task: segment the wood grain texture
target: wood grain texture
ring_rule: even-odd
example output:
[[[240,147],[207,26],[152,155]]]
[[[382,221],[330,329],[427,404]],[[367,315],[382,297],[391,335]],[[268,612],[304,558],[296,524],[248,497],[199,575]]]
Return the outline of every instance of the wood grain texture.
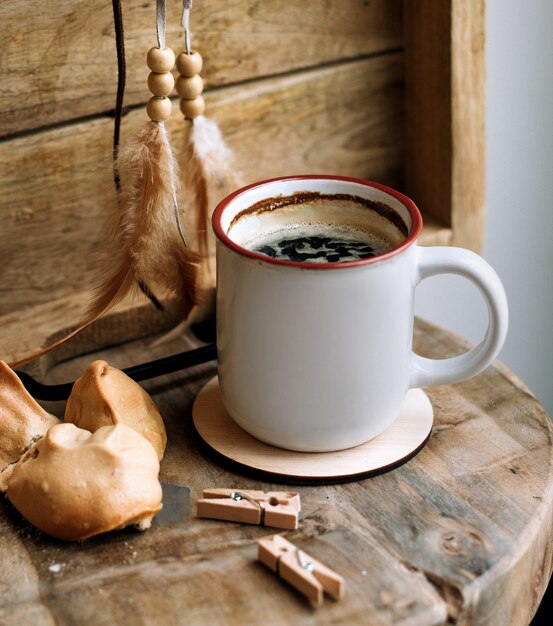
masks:
[[[406,145],[405,166],[405,189],[425,214],[430,214],[443,224],[453,228],[453,243],[479,251],[482,245],[484,233],[485,193],[485,19],[484,0],[440,2],[429,0],[404,0]]]
[[[3,88],[0,94],[0,136],[112,110],[115,105],[117,71],[112,8],[110,0],[63,0],[52,2],[6,0],[0,4],[0,39],[3,43],[0,68],[0,76]],[[216,0],[205,0],[195,4],[191,18],[193,46],[202,52],[205,60],[203,75],[208,87],[234,83],[396,48],[401,46],[401,0],[342,0],[336,3],[319,0],[298,3],[293,0],[236,0],[222,3]],[[125,0],[123,6],[127,67],[126,105],[137,104],[148,100],[146,51],[155,44],[155,1]],[[167,45],[178,51],[183,48],[183,34],[180,26],[181,0],[169,0],[167,18]]]
[[[553,435],[549,419],[525,385],[498,363],[470,381],[427,390],[435,411],[434,429],[427,445],[413,460],[392,472],[370,479],[339,485],[292,487],[301,493],[302,509],[299,530],[285,532],[285,537],[345,577],[347,592],[344,598],[316,610],[256,562],[255,540],[272,533],[261,527],[197,519],[191,513],[141,534],[128,531],[116,532],[77,544],[53,541],[27,525],[6,501],[0,502],[0,584],[0,618],[7,624],[68,625],[129,624],[129,614],[138,623],[240,626],[259,624],[261,615],[270,616],[270,623],[279,626],[302,623],[308,626],[338,624],[427,626],[437,624],[527,626],[542,595],[552,570]],[[248,489],[282,490],[282,485],[231,471],[204,453],[194,435],[190,414],[194,394],[216,373],[213,365],[209,364],[145,383],[165,419],[169,444],[161,468],[161,481],[189,487],[190,511],[204,488],[215,486]],[[123,366],[177,351],[180,343],[152,348],[149,338],[68,361],[50,371],[49,382],[62,382],[76,377],[93,358],[105,358],[114,365]],[[415,350],[429,357],[443,358],[467,349],[466,343],[420,320],[415,327]],[[61,415],[63,403],[50,403],[45,409]]]
[[[394,185],[398,182],[403,149],[402,128],[402,54],[396,54],[347,63],[238,87],[223,88],[206,94],[209,115],[217,119],[246,182],[282,175],[302,173],[330,173],[370,178]],[[0,177],[3,187],[0,202],[0,295],[0,315],[39,305],[92,288],[94,271],[93,260],[101,242],[104,208],[113,205],[114,195],[110,160],[112,125],[107,118],[69,125],[4,142],[0,156]],[[176,152],[181,150],[184,134],[182,117],[176,105],[168,126]],[[124,118],[123,140],[133,134],[148,119],[141,108]]]

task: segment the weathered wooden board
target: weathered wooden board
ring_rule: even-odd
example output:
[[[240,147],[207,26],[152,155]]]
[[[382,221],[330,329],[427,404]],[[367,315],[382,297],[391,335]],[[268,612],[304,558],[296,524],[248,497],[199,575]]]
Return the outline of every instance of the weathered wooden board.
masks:
[[[367,177],[395,186],[411,195],[423,210],[426,224],[422,244],[458,244],[478,249],[483,238],[484,196],[483,122],[484,118],[484,1],[345,0],[341,2],[276,0],[238,0],[223,3],[207,0],[195,4],[193,12],[193,45],[204,52],[209,113],[218,120],[244,172],[245,181],[289,173],[324,172]],[[101,239],[101,213],[114,201],[110,169],[112,122],[109,116],[114,104],[116,72],[112,9],[109,0],[64,0],[54,3],[4,1],[0,5],[0,32],[4,43],[0,68],[3,85],[0,101],[0,179],[2,183],[0,211],[0,357],[13,358],[45,344],[53,330],[74,325],[85,305],[92,283],[92,257]],[[134,132],[144,118],[140,104],[146,100],[144,52],[153,42],[154,1],[125,0],[123,4],[127,53],[127,105],[137,105],[123,122],[123,137]],[[168,0],[168,44],[181,48],[180,0]],[[169,124],[178,150],[180,146],[180,115],[176,112]]]
[[[303,173],[328,173],[367,177],[397,186],[400,176],[403,148],[402,58],[400,52],[390,55],[342,64],[242,86],[215,90],[207,96],[210,115],[217,119],[247,182],[280,175]],[[107,118],[73,124],[4,142],[0,154],[0,179],[2,183],[0,202],[0,315],[45,303],[92,287],[93,266],[91,256],[101,240],[103,208],[115,201],[110,160],[113,123]],[[142,108],[124,118],[123,139],[136,131],[147,119]],[[181,149],[183,121],[177,107],[168,125],[176,151]]]
[[[425,214],[424,244],[457,244],[479,249],[483,234],[484,169],[483,164],[483,0],[467,3],[457,0],[441,3],[406,0],[346,0],[341,3],[241,0],[225,4],[209,0],[196,4],[193,13],[194,45],[204,52],[209,111],[219,122],[248,181],[285,173],[325,172],[367,177],[396,186],[413,196]],[[0,100],[0,178],[3,184],[0,205],[0,356],[11,358],[43,345],[54,329],[74,325],[86,303],[92,282],[92,257],[101,239],[101,214],[114,200],[110,169],[112,122],[108,114],[113,107],[116,79],[112,8],[108,0],[63,0],[54,4],[8,0],[0,4],[0,28],[4,43],[0,72],[4,86]],[[146,99],[144,52],[153,42],[154,2],[124,1],[128,72],[126,105],[138,105]],[[179,24],[180,0],[169,0],[168,43],[178,49],[182,41]],[[123,136],[133,133],[144,118],[140,105],[124,119]],[[175,113],[169,125],[178,150],[180,146],[180,114]],[[49,316],[56,311],[57,323]]]
[[[5,0],[0,5],[0,39],[3,43],[0,68],[2,91],[0,95],[0,136],[111,110],[115,107],[117,72],[112,4],[107,0],[63,0],[52,2]],[[208,87],[248,80],[401,47],[401,0],[343,0],[339,2],[280,0],[236,0],[229,2],[203,0],[194,4],[192,15],[193,46],[202,51],[205,59],[204,77]],[[155,44],[155,0],[125,0],[122,4],[126,44],[127,72],[126,105],[138,104],[150,97],[146,86],[147,68],[144,60],[147,50]],[[167,44],[177,50],[183,49],[183,36],[180,24],[181,0],[168,0]]]
[[[405,107],[406,121],[405,190],[427,215],[432,215],[445,225],[451,226],[453,231],[453,243],[477,250],[481,248],[484,234],[485,194],[485,0],[442,2],[431,0],[404,0]]]
[[[264,615],[274,625],[372,624],[376,626],[453,624],[477,626],[504,624],[528,625],[552,572],[553,494],[552,431],[549,419],[530,392],[507,370],[498,364],[468,382],[427,390],[436,412],[433,433],[426,447],[409,463],[385,475],[343,485],[298,487],[302,500],[300,528],[285,535],[346,578],[346,596],[339,602],[328,601],[317,611],[256,561],[255,539],[271,534],[266,528],[194,518],[194,503],[205,487],[273,489],[278,486],[230,471],[202,451],[192,428],[190,411],[194,394],[216,372],[213,364],[146,383],[166,421],[169,443],[161,469],[161,481],[187,487],[188,511],[176,522],[153,528],[143,534],[122,531],[77,544],[66,544],[47,538],[21,520],[8,503],[0,502],[0,623],[5,624],[109,625],[137,623],[243,626],[259,624]],[[467,348],[465,343],[421,321],[416,325],[415,348],[427,356],[442,358]],[[181,349],[179,343],[151,348],[146,340],[96,354],[121,367]],[[50,382],[63,382],[76,377],[95,354],[58,365],[50,374]],[[64,408],[60,402],[47,408],[60,414]]]

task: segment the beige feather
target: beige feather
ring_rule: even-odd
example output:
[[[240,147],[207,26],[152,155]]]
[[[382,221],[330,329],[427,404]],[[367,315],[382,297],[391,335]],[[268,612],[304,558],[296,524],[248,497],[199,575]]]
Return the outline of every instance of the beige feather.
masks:
[[[216,121],[200,116],[192,120],[185,120],[185,140],[180,162],[186,190],[194,206],[188,208],[193,214],[195,229],[198,234],[197,246],[200,253],[206,257],[210,252],[211,214],[217,203],[228,194],[242,185],[242,175],[236,170],[234,155],[225,143]]]
[[[195,302],[197,273],[200,256],[187,245],[180,223],[180,217],[176,196],[178,191],[176,166],[164,125],[156,122],[149,122],[145,127],[120,155],[118,166],[123,185],[121,193],[121,209],[111,218],[111,246],[112,256],[105,268],[103,280],[87,313],[92,315],[105,309],[111,297],[113,282],[123,284],[127,270],[131,273],[135,282],[141,281],[148,285],[159,285],[165,292],[174,294],[182,301],[186,315]]]
[[[79,325],[74,331],[43,349],[10,364],[11,368],[18,367],[43,355],[75,336],[128,295],[138,282],[159,287],[167,293],[175,294],[180,302],[185,317],[197,303],[199,297],[198,272],[202,257],[187,246],[181,227],[179,211],[176,199],[177,187],[176,167],[164,124],[149,122],[120,153],[117,166],[123,183],[117,209],[108,219],[108,241],[105,259],[100,269],[99,283],[94,292],[90,303]]]
[[[186,196],[180,199],[182,205],[186,208],[187,220],[191,231],[195,233],[194,246],[201,258],[196,304],[189,315],[173,329],[156,341],[153,345],[158,345],[179,336],[186,336],[191,325],[200,320],[207,319],[215,314],[215,277],[208,258],[214,253],[210,222],[212,211],[220,200],[243,184],[241,174],[236,170],[234,155],[225,143],[216,121],[200,115],[193,120],[185,119],[185,132],[183,148],[180,154],[180,163]]]

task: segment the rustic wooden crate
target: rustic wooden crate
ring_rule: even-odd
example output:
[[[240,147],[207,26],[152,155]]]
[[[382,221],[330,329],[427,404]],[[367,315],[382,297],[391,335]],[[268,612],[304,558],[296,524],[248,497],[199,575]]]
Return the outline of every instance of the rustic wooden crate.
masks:
[[[333,173],[377,180],[405,191],[420,205],[426,224],[422,240],[426,244],[453,244],[478,249],[482,241],[484,208],[484,0],[410,0],[274,1],[240,0],[231,3],[203,0],[193,10],[193,43],[204,55],[208,114],[217,120],[248,182],[278,175],[302,173]],[[54,332],[78,321],[94,282],[91,256],[101,239],[102,212],[114,199],[110,159],[117,74],[111,3],[106,0],[64,0],[54,3],[5,1],[0,4],[0,31],[3,43],[0,103],[0,286],[0,358],[12,359],[47,342]],[[123,121],[123,141],[145,121],[146,79],[145,51],[154,44],[155,1],[125,0],[124,7],[128,71],[125,104],[130,109]],[[183,45],[179,24],[180,0],[168,1],[168,45],[179,51]],[[168,124],[177,151],[181,147],[181,116],[177,106]],[[134,333],[156,323],[155,313],[146,306]],[[126,302],[123,311],[136,305]]]

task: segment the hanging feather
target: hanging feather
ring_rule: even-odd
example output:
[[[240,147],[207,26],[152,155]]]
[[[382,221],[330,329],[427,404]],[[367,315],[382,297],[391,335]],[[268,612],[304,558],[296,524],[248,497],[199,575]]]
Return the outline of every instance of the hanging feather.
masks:
[[[72,332],[45,348],[13,363],[10,367],[18,367],[45,354],[75,336],[128,295],[140,283],[160,287],[164,292],[177,295],[184,317],[192,310],[199,297],[197,280],[202,256],[188,247],[181,228],[176,201],[177,186],[176,167],[164,124],[151,120],[120,153],[118,160],[118,168],[122,182],[120,200],[109,222],[108,243],[104,262],[100,270],[100,281],[94,292],[89,306],[79,326]]]
[[[199,295],[197,280],[202,256],[188,247],[181,228],[176,201],[177,186],[176,167],[164,124],[151,120],[121,151],[118,160],[118,169],[122,183],[119,203],[108,221],[108,239],[105,259],[100,269],[100,281],[94,292],[89,306],[79,326],[69,334],[43,349],[11,364],[11,368],[20,366],[43,355],[72,338],[126,297],[139,283],[158,286],[166,293],[174,294],[178,298],[184,316],[188,315],[196,303]]]
[[[215,317],[215,275],[210,260],[213,256],[210,221],[212,210],[219,200],[241,185],[240,175],[235,171],[233,152],[226,146],[217,123],[201,115],[191,120],[185,119],[185,135],[183,148],[180,154],[181,175],[186,195],[181,201],[188,215],[189,232],[194,233],[194,242],[197,255],[195,259],[197,263],[195,305],[190,312],[177,326],[154,342],[151,346],[156,346],[179,337],[185,339],[191,325]]]
[[[180,161],[182,174],[188,196],[193,205],[189,208],[198,237],[198,251],[207,258],[211,252],[209,242],[211,209],[226,195],[241,185],[241,176],[235,168],[234,156],[225,143],[221,132],[216,122],[204,116],[205,104],[202,94],[204,85],[200,74],[203,64],[201,55],[190,48],[190,12],[192,8],[192,0],[183,0],[182,24],[185,38],[185,50],[177,56],[176,64],[179,75],[175,86],[180,97],[180,107],[185,119],[185,129],[184,144]]]
[[[87,314],[91,318],[96,318],[127,295],[133,286],[139,282],[149,285],[158,285],[167,293],[175,294],[182,303],[184,312],[188,312],[195,302],[196,277],[200,256],[188,247],[180,224],[179,209],[176,202],[177,182],[175,163],[164,124],[151,120],[121,152],[118,161],[118,167],[122,181],[120,206],[111,219],[110,256],[104,268],[102,281],[96,290]]]
[[[201,115],[191,120],[186,120],[184,146],[180,160],[182,175],[187,194],[193,204],[193,211],[195,215],[194,226],[199,238],[199,251],[206,256],[211,252],[208,235],[211,231],[210,225],[211,211],[221,199],[242,185],[241,174],[236,170],[234,155],[225,143],[221,131],[215,121]]]
[[[219,201],[242,184],[241,176],[235,168],[234,155],[225,143],[217,122],[204,116],[205,102],[202,96],[204,84],[200,74],[204,61],[197,51],[191,50],[189,20],[193,0],[183,0],[182,24],[185,37],[185,50],[175,59],[179,75],[176,82],[176,90],[180,97],[180,107],[185,119],[185,130],[183,146],[180,155],[181,176],[186,190],[186,198],[182,199],[182,204],[186,207],[187,221],[196,237],[194,243],[200,258],[201,265],[197,279],[197,293],[196,304],[188,317],[155,343],[158,344],[179,336],[185,336],[191,324],[211,318],[215,315],[215,278],[210,260],[213,256],[210,222],[211,212]]]

